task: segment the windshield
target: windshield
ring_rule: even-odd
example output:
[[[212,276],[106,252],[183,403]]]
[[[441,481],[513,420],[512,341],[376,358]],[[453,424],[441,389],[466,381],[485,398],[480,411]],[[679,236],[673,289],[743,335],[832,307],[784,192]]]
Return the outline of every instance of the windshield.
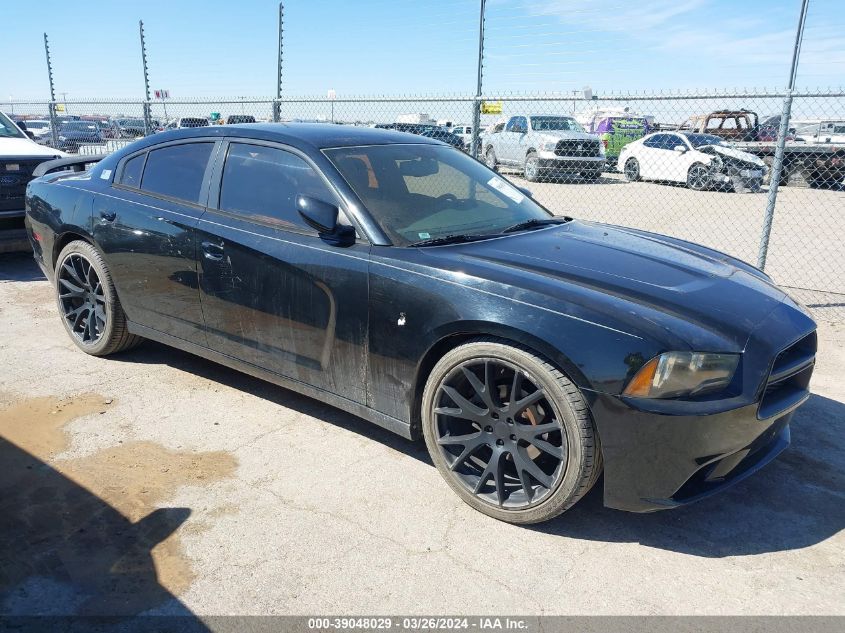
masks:
[[[549,130],[562,131],[585,132],[585,129],[574,119],[570,117],[548,116],[535,116],[531,118],[531,126],[533,130],[538,131]]]
[[[709,145],[714,145],[727,146],[728,144],[721,138],[717,136],[708,134],[686,134],[686,137],[692,146],[692,147],[696,148]]]
[[[0,138],[27,138],[16,125],[4,114],[0,113]]]
[[[460,151],[449,147],[418,144],[392,144],[374,146],[337,148],[324,151],[379,224],[396,245],[407,245],[452,235],[494,235],[515,224],[533,219],[545,220],[551,217],[548,212],[500,176]]]

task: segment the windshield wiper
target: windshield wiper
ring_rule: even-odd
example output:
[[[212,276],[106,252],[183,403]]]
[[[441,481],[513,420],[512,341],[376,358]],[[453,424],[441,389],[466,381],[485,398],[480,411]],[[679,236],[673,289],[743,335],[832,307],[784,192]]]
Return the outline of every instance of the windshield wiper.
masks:
[[[410,246],[419,247],[442,245],[448,244],[468,242],[494,237],[495,234],[478,235],[468,234],[452,234],[410,243]]]
[[[509,233],[524,230],[536,228],[553,224],[561,224],[571,221],[571,218],[563,216],[565,217],[561,217],[542,219],[531,219],[510,226],[502,230],[501,233]]]

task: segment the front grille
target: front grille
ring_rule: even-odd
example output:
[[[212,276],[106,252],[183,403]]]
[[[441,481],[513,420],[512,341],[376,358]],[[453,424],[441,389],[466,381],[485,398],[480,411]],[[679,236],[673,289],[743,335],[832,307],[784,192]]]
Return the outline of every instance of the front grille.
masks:
[[[794,343],[778,354],[774,362],[765,386],[758,410],[758,419],[764,419],[769,418],[798,404],[808,397],[810,380],[814,366],[815,356],[817,348],[817,336],[815,331]]]
[[[559,140],[554,151],[557,156],[574,157],[596,157],[600,155],[600,140]]]
[[[0,211],[23,210],[25,205],[24,199],[27,184],[33,179],[32,172],[39,164],[52,158],[30,159],[19,159],[9,158],[0,160]],[[17,165],[17,169],[9,168]]]

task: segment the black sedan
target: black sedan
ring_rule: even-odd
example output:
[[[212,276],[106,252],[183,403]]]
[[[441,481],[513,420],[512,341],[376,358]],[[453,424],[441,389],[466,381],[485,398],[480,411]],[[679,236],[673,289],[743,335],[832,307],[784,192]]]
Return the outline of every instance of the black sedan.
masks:
[[[551,215],[525,192],[465,154],[435,140],[388,130],[312,124],[252,124],[179,130],[139,140],[83,172],[48,173],[28,186],[26,220],[36,259],[54,284],[61,320],[72,340],[86,353],[103,356],[125,351],[147,338],[192,352],[334,405],[412,439],[424,437],[434,463],[455,492],[476,509],[508,522],[529,523],[550,519],[576,503],[604,473],[604,504],[629,511],[653,511],[700,499],[760,469],[788,445],[792,413],[807,397],[816,348],[815,323],[761,271],[723,254],[673,238]]]

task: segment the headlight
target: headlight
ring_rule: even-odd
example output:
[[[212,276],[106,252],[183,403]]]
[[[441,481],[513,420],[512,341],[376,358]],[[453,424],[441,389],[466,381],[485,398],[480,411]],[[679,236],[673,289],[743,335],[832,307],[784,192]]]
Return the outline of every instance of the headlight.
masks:
[[[652,359],[638,371],[622,393],[627,396],[649,398],[674,398],[684,396],[695,396],[723,390],[730,384],[739,362],[739,355],[695,352],[667,352]]]
[[[67,140],[68,139],[64,136],[60,135],[58,136],[58,140],[63,141]]]
[[[540,146],[543,151],[554,151],[556,148],[557,144],[556,140],[552,142],[548,142],[544,143]]]

